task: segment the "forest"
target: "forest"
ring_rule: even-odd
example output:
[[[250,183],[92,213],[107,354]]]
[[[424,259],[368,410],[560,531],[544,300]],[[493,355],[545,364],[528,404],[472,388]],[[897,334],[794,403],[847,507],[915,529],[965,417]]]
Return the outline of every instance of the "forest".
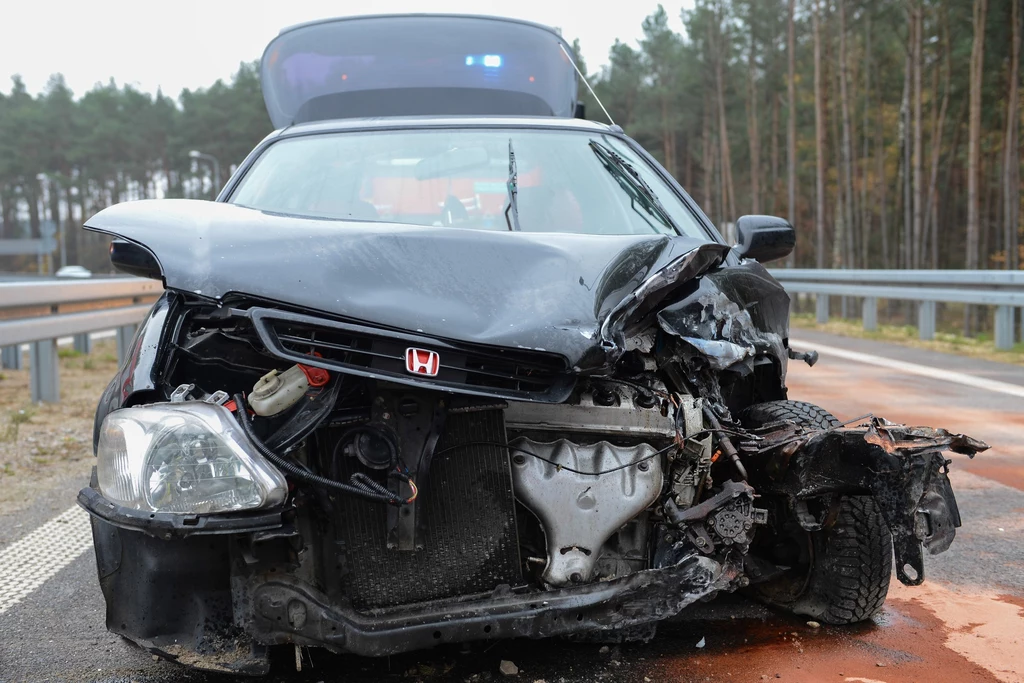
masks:
[[[612,119],[652,152],[724,231],[742,214],[765,213],[788,217],[798,231],[798,247],[786,266],[859,268],[1020,268],[1024,246],[1020,238],[1020,104],[1021,0],[698,0],[681,13],[683,33],[669,27],[670,7],[657,6],[643,23],[643,37],[636,45],[615,42],[605,67],[584,73]],[[41,221],[57,219],[67,224],[67,262],[104,269],[104,241],[72,228],[110,203],[146,197],[213,197],[215,190],[211,166],[188,155],[197,149],[220,160],[223,178],[271,128],[263,107],[256,62],[245,62],[229,81],[176,95],[142,92],[112,80],[76,97],[56,74],[41,94],[29,93],[17,75],[0,100],[0,238],[38,236]],[[584,87],[587,118],[604,120],[601,107]],[[0,263],[0,270],[34,267],[34,258]]]

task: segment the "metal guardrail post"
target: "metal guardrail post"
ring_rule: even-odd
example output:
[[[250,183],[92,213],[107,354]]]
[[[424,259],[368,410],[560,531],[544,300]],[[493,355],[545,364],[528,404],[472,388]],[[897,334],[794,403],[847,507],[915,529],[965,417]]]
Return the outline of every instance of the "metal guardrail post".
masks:
[[[45,402],[54,403],[59,402],[60,393],[59,386],[59,371],[56,339],[47,339],[30,343],[30,378],[31,398],[32,402]]]
[[[133,338],[137,329],[137,325],[129,325],[117,328],[116,333],[116,344],[118,363],[122,365],[125,360]]]
[[[22,370],[22,354],[19,345],[11,345],[0,349],[0,368],[18,370]]]
[[[824,324],[828,322],[829,318],[829,296],[826,294],[817,293],[816,296],[816,322],[819,324]]]
[[[90,354],[92,350],[91,336],[87,333],[78,334],[73,336],[73,346],[76,351],[82,354]]]
[[[997,306],[995,311],[994,324],[994,338],[996,349],[1012,349],[1014,342],[1014,308],[1010,306]]]
[[[918,303],[918,320],[919,338],[922,340],[934,340],[936,329],[937,305],[935,301],[922,301]]]
[[[87,353],[91,351],[90,333],[105,330],[117,330],[118,353],[123,359],[131,345],[138,324],[152,308],[152,300],[160,295],[163,290],[161,283],[140,278],[98,278],[86,280],[64,281],[0,282],[0,366],[18,368],[22,365],[18,345],[30,344],[30,388],[33,401],[59,402],[59,368],[56,338],[72,337],[77,351]],[[29,309],[31,313],[25,318],[18,309]],[[41,309],[50,311],[48,315],[35,313]]]
[[[874,297],[864,297],[862,304],[862,313],[863,329],[867,331],[873,331],[877,330],[878,307],[878,299]]]

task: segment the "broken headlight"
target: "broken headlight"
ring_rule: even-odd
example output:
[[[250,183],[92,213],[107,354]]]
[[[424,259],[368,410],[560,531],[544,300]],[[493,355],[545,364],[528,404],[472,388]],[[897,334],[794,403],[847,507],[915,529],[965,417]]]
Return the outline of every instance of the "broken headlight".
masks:
[[[271,507],[283,503],[287,494],[287,484],[282,474],[253,449],[229,411],[222,406],[201,402],[183,402],[128,408],[112,412],[103,420],[97,451],[97,473],[100,492],[111,502],[142,511],[193,514],[213,513]]]

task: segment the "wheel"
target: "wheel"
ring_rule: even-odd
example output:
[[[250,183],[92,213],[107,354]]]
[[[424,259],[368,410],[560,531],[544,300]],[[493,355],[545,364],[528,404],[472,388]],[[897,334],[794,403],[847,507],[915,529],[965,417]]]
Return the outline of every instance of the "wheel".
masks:
[[[790,567],[783,575],[753,587],[758,597],[770,604],[832,624],[851,624],[869,619],[880,609],[886,598],[892,570],[892,542],[890,532],[871,495],[838,495],[808,502],[809,511],[825,521],[820,531],[807,532],[800,526],[790,505],[785,500],[771,500],[775,522],[763,537],[756,539],[753,551],[781,566]],[[839,421],[827,411],[813,404],[795,401],[773,401],[752,406],[741,414],[741,422],[748,428],[786,420],[810,427],[827,428],[839,426]]]

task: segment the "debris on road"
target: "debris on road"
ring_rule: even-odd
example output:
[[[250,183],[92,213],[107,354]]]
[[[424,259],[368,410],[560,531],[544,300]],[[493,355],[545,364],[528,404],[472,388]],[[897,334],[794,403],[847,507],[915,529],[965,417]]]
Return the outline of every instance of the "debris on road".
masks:
[[[519,669],[513,662],[506,660],[502,660],[499,666],[499,670],[503,675],[508,676],[515,676],[519,674]]]

